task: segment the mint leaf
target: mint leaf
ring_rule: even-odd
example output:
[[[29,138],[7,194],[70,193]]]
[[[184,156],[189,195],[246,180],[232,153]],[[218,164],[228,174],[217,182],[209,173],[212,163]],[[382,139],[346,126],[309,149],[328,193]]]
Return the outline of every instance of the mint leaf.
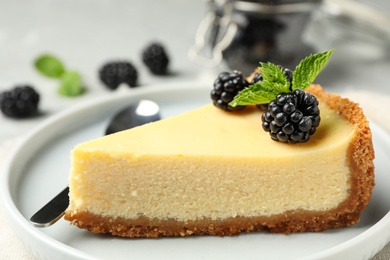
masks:
[[[36,59],[34,64],[37,70],[44,75],[48,77],[55,78],[59,78],[64,74],[65,70],[65,68],[61,61],[55,57],[49,54],[44,54]]]
[[[263,77],[263,81],[268,81],[272,83],[277,83],[283,85],[288,91],[289,85],[289,83],[281,67],[278,66],[269,62],[268,63],[264,63],[260,62],[261,66],[259,69],[261,76]]]
[[[35,60],[34,64],[37,70],[44,75],[48,77],[60,79],[60,85],[58,89],[58,92],[60,95],[72,97],[81,95],[84,91],[84,87],[82,86],[82,82],[81,77],[79,73],[75,71],[66,71],[65,67],[59,59],[52,55],[48,54],[45,54],[40,56]]]
[[[232,106],[262,104],[268,103],[276,98],[279,93],[290,92],[290,84],[281,67],[273,64],[269,62],[265,63],[260,62],[261,66],[259,68],[259,72],[263,78],[263,82],[258,82],[241,91],[228,105]],[[292,90],[299,89],[305,90],[315,79],[320,72],[324,67],[330,58],[331,54],[333,53],[333,49],[328,51],[308,56],[299,63],[293,73],[292,86]]]
[[[262,104],[269,103],[269,101],[275,99],[277,94],[289,91],[289,83],[283,71],[280,67],[268,62],[269,63],[260,63],[259,71],[263,78],[263,81],[254,84],[243,90],[237,95],[234,98],[229,104],[231,106],[236,107],[234,106],[257,104]]]
[[[275,99],[277,94],[288,91],[285,86],[280,83],[267,81],[264,80],[248,87],[243,90],[237,95],[234,98],[228,105],[235,107],[236,106],[244,105],[261,104],[265,104],[270,102],[268,101]]]
[[[82,84],[81,78],[78,72],[74,71],[69,71],[64,73],[61,79],[61,83],[59,88],[58,91],[59,94],[65,96],[70,96],[72,97],[81,95],[84,91]]]
[[[293,73],[292,89],[300,89],[304,90],[313,82],[320,72],[324,67],[330,58],[333,51],[332,48],[331,50],[324,52],[311,55],[302,60],[297,66]]]

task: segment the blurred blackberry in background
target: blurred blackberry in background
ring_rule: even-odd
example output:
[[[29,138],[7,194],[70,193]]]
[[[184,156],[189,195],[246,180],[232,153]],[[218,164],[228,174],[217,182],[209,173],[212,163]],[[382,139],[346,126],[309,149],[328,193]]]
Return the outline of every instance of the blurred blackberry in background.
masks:
[[[149,69],[153,74],[160,75],[166,74],[169,62],[169,59],[164,48],[162,44],[158,43],[153,43],[146,47],[142,53],[142,59],[144,63]]]
[[[0,95],[0,108],[3,114],[8,117],[15,118],[25,118],[33,115],[37,113],[40,96],[35,90],[34,88],[28,85],[21,86],[17,86],[9,91],[2,92]]]
[[[130,62],[124,61],[119,61],[115,62],[110,62],[103,65],[99,71],[99,76],[101,80],[108,88],[113,90],[117,88],[120,84],[125,83],[131,87],[135,87],[137,83],[138,73],[136,69]]]

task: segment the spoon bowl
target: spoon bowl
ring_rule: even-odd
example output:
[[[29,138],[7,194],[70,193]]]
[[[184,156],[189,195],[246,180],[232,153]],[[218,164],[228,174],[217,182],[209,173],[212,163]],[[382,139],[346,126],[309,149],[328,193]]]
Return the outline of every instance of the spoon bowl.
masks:
[[[152,122],[156,121],[160,119],[160,110],[158,105],[154,102],[150,100],[140,100],[140,101],[130,105],[126,107],[120,111],[113,117],[106,130],[105,135],[106,135],[121,131]]]

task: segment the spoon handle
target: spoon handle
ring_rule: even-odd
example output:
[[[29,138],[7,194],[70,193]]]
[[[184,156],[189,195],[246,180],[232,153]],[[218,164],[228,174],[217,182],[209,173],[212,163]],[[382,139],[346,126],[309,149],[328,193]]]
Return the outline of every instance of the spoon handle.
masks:
[[[37,227],[46,227],[50,226],[59,220],[63,216],[65,211],[69,204],[69,197],[68,195],[69,191],[69,187],[66,188],[39,210],[30,218],[30,223]]]

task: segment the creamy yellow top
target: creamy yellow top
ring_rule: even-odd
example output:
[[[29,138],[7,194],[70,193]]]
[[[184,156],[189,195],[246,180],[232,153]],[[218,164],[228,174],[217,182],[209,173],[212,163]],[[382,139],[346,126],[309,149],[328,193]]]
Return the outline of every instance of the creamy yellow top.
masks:
[[[89,141],[76,146],[72,154],[72,171],[69,179],[71,203],[68,211],[86,211],[105,216],[118,216],[126,218],[136,218],[140,216],[166,219],[171,218],[183,221],[204,218],[218,219],[239,216],[253,216],[279,214],[296,209],[319,211],[334,208],[347,198],[349,186],[349,170],[346,157],[348,146],[355,133],[355,129],[326,106],[320,104],[321,124],[308,143],[290,145],[272,141],[268,134],[261,129],[261,112],[256,108],[248,108],[242,112],[231,113],[220,110],[211,105],[207,105],[198,109],[173,117],[126,131]]]
[[[305,153],[335,145],[348,139],[353,134],[350,127],[338,116],[328,108],[320,105],[322,121],[316,133],[308,143],[292,145],[288,145],[271,140],[268,133],[264,132],[261,125],[261,111],[254,107],[238,112],[226,112],[216,108],[211,104],[193,111],[126,131],[92,140],[79,145],[75,148],[87,151],[95,151],[100,150],[114,152],[130,152],[136,156],[144,154],[174,154],[178,155],[191,154],[204,154],[244,156],[248,155],[263,156],[297,155],[297,153]]]

